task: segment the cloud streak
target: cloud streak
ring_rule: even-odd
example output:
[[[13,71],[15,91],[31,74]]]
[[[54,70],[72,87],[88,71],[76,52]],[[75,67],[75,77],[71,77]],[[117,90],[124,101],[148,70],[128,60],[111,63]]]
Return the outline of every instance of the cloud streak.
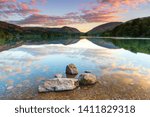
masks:
[[[24,26],[32,25],[47,26],[53,26],[68,25],[73,24],[92,23],[96,23],[100,22],[100,23],[116,21],[120,20],[120,18],[121,18],[119,14],[122,14],[128,12],[129,9],[132,8],[138,7],[139,5],[144,4],[149,2],[149,0],[98,0],[95,2],[91,2],[83,4],[82,3],[82,8],[77,12],[68,12],[68,13],[61,16],[53,16],[48,14],[46,15],[42,15],[40,10],[36,8],[33,7],[37,5],[38,2],[46,3],[46,0],[31,0],[28,2],[19,2],[19,3],[15,0],[1,0],[0,3],[0,11],[1,15],[6,17],[11,14],[12,15],[16,14],[22,16],[28,16],[23,19],[19,21],[13,22],[13,23]]]
[[[40,13],[40,10],[38,8],[34,8],[34,5],[38,3],[36,2],[44,1],[42,0],[38,0],[34,1],[36,0],[31,0],[27,2],[20,2],[16,0],[0,0],[0,16],[1,18],[5,18],[7,19],[9,17],[16,15],[16,16],[18,15],[22,17],[23,17],[34,14]]]

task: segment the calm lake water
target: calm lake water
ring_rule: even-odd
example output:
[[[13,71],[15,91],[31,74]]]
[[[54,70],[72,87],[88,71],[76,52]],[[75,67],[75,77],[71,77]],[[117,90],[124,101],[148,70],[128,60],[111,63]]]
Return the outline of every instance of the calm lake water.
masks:
[[[105,75],[112,75],[112,78],[118,77],[123,78],[130,79],[134,79],[134,83],[139,83],[143,79],[147,81],[150,86],[150,40],[142,39],[110,39],[92,38],[87,39],[67,39],[55,41],[50,41],[49,44],[35,45],[25,45],[12,49],[6,51],[0,52],[0,99],[24,99],[24,97],[29,98],[35,97],[38,93],[37,88],[40,83],[47,79],[54,78],[54,75],[60,73],[64,75],[64,77],[69,77],[71,76],[66,76],[65,71],[66,65],[71,63],[75,64],[78,68],[80,73],[83,73],[85,71],[90,71],[95,74],[100,78]]]

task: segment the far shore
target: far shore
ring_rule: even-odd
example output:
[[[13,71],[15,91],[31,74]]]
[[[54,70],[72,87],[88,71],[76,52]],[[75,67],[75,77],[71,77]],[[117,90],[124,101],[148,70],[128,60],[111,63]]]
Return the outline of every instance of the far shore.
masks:
[[[134,40],[138,39],[136,40],[140,39],[147,40],[145,39],[149,40],[150,38],[146,37],[112,37],[100,36],[102,37],[96,36],[86,36],[86,38],[97,38],[110,39],[136,39]],[[85,36],[80,36],[83,38]]]
[[[45,40],[41,41],[38,42],[34,41],[22,42],[24,41],[17,42],[14,44],[12,44],[0,45],[0,52],[14,48],[24,45],[31,45],[35,44],[33,45],[47,44],[48,43],[48,39],[47,41]],[[150,40],[150,38],[138,37],[133,38],[135,37],[101,37],[93,36],[95,37],[91,36],[81,36],[80,39],[87,38],[87,39],[92,38],[96,38],[111,39],[120,39],[118,40],[125,39],[131,39],[140,40],[138,39],[145,40]]]

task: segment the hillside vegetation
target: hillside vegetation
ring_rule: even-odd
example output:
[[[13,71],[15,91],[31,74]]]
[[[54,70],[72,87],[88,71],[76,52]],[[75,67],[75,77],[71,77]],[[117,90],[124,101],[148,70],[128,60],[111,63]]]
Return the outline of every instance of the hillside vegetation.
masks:
[[[112,22],[104,24],[98,26],[87,32],[88,35],[100,34],[106,31],[109,31],[113,29],[123,23],[121,22]]]
[[[70,27],[65,27],[67,26],[60,28],[51,28],[35,27],[22,27],[15,25],[4,22],[1,22],[0,20],[0,45],[3,45],[9,43],[9,44],[12,43],[20,41],[38,41],[47,40],[51,39],[55,37],[61,37],[61,38],[65,37],[80,36],[82,34],[78,29]]]
[[[123,37],[150,37],[150,17],[145,17],[147,18],[140,18],[129,21],[126,22],[116,27],[112,30],[110,31],[105,31],[105,32],[99,35],[104,36],[108,36]]]

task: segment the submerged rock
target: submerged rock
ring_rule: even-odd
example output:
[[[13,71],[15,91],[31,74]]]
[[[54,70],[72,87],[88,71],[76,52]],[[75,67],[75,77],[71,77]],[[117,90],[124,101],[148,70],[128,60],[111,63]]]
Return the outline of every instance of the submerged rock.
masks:
[[[89,71],[84,71],[84,73],[92,73]]]
[[[78,70],[76,66],[73,64],[69,64],[68,66],[67,64],[66,70],[66,74],[75,75],[79,74],[78,73]]]
[[[61,74],[55,74],[55,76],[53,77],[58,78],[62,78],[64,76]]]
[[[14,88],[13,86],[9,86],[8,88],[7,86],[7,90],[10,90]]]
[[[82,85],[92,85],[96,83],[97,81],[97,79],[95,75],[90,73],[84,73],[80,75],[78,79],[79,79],[79,83]]]
[[[66,78],[56,78],[54,79],[45,81],[43,84],[38,87],[38,91],[41,92],[54,92],[63,91],[67,91],[72,90],[78,87],[79,86],[79,82],[78,79],[74,79],[68,78],[70,79]]]

